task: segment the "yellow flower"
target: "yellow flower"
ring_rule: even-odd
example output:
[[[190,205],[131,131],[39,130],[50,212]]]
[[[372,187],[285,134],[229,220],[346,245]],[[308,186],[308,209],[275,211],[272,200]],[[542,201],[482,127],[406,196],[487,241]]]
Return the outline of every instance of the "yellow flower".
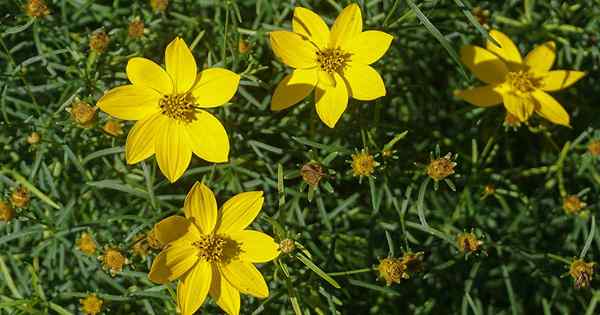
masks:
[[[378,266],[379,275],[379,279],[385,280],[387,287],[395,283],[400,283],[402,279],[408,279],[409,275],[406,271],[407,267],[400,258],[387,257],[381,260]]]
[[[97,294],[90,294],[84,299],[80,299],[81,308],[83,312],[87,315],[95,315],[100,313],[102,308],[103,303],[104,302],[95,295]]]
[[[347,107],[349,97],[359,100],[374,100],[387,94],[382,78],[370,65],[382,57],[390,46],[393,36],[380,31],[362,31],[362,18],[359,6],[352,3],[340,13],[330,30],[324,21],[315,13],[305,8],[295,7],[291,31],[275,31],[270,33],[270,40],[273,51],[282,62],[294,69],[292,73],[283,78],[276,88],[271,103],[271,109],[275,111],[286,109],[302,100],[315,89],[316,110],[321,120],[332,129]]]
[[[269,236],[260,232],[246,229],[258,214],[263,204],[262,192],[257,191],[241,193],[228,200],[219,211],[212,191],[203,184],[197,182],[188,194],[184,204],[184,216],[171,216],[158,223],[155,227],[157,237],[166,247],[154,260],[148,277],[154,282],[163,284],[180,278],[177,290],[178,307],[183,315],[190,315],[200,308],[208,293],[227,314],[239,314],[240,304],[240,292],[264,299],[270,294],[264,279],[253,263],[262,263],[270,261],[278,256],[278,244]]]
[[[125,120],[138,120],[126,139],[126,157],[128,164],[134,164],[155,155],[162,173],[172,182],[180,178],[190,163],[192,153],[209,162],[224,162],[228,161],[229,143],[227,134],[221,123],[211,114],[203,109],[220,106],[228,102],[237,90],[240,76],[228,70],[217,68],[206,69],[197,74],[196,61],[183,39],[177,38],[167,46],[165,54],[166,71],[149,59],[135,57],[129,60],[126,70],[128,78],[132,84],[117,87],[107,92],[97,103],[100,108],[112,116]]]
[[[88,255],[93,255],[96,251],[96,247],[97,247],[95,242],[91,235],[88,233],[83,233],[77,241],[77,246],[80,251]]]
[[[585,72],[566,70],[557,70],[551,71],[555,58],[555,43],[547,42],[535,48],[523,59],[516,45],[504,34],[493,29],[490,34],[501,47],[488,40],[486,48],[470,45],[461,48],[461,60],[473,73],[480,80],[488,84],[484,86],[454,92],[457,96],[474,105],[484,107],[494,106],[503,103],[507,111],[518,118],[523,123],[535,112],[552,123],[569,126],[570,119],[568,114],[557,100],[547,93],[564,89],[570,86],[584,76]]]
[[[352,171],[354,176],[360,176],[361,178],[364,176],[369,176],[375,171],[375,167],[379,164],[374,160],[373,156],[364,149],[359,152],[352,155],[352,163],[351,161]]]

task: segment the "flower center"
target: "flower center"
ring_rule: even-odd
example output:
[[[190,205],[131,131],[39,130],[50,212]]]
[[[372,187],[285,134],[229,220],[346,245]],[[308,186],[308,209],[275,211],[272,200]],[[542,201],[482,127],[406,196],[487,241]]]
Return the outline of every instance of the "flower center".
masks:
[[[165,95],[160,99],[159,104],[163,114],[171,118],[188,123],[193,121],[196,119],[195,114],[195,98],[189,93],[181,94]]]
[[[321,70],[329,73],[336,72],[343,70],[346,65],[350,60],[351,54],[347,53],[343,51],[338,48],[329,48],[317,51],[317,62],[320,66]]]
[[[200,240],[195,242],[193,245],[197,247],[199,251],[198,256],[202,259],[209,262],[218,262],[223,261],[225,250],[227,244],[227,240],[222,237],[218,235],[204,235]]]
[[[538,88],[540,83],[540,79],[535,77],[529,72],[520,70],[521,71],[509,72],[507,75],[507,81],[510,85],[513,90],[524,93],[529,93]]]

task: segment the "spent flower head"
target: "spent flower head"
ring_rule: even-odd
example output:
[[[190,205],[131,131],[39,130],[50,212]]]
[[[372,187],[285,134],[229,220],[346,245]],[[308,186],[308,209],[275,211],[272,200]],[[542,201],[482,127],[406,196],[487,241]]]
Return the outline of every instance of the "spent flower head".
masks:
[[[72,120],[80,126],[84,128],[90,128],[94,123],[96,115],[97,108],[92,106],[86,102],[82,101],[76,101],[68,110],[71,116]]]
[[[457,159],[455,155],[454,159],[451,153],[447,153],[445,156],[437,158],[431,160],[428,166],[426,171],[428,176],[436,181],[442,180],[455,173],[454,167],[458,164],[453,160]]]
[[[395,283],[400,283],[402,279],[406,279],[410,277],[406,271],[407,267],[400,258],[388,257],[381,260],[377,268],[379,273],[379,279],[383,279],[386,283],[387,287]]]
[[[222,123],[205,109],[221,106],[230,101],[237,90],[240,78],[238,74],[222,68],[210,68],[197,72],[197,65],[191,51],[182,38],[176,38],[166,47],[165,54],[166,70],[151,60],[139,57],[130,58],[126,68],[127,77],[132,84],[116,87],[106,93],[97,103],[102,110],[112,116],[120,119],[137,121],[127,137],[125,148],[127,164],[136,164],[155,154],[160,169],[170,182],[174,182],[182,176],[190,163],[193,154],[209,162],[220,163],[228,161],[229,152],[229,139]]]
[[[582,259],[576,259],[570,264],[569,273],[574,280],[575,281],[574,285],[576,289],[582,289],[589,288],[592,280],[594,271],[596,264],[593,262],[586,262]]]
[[[304,181],[311,186],[314,187],[318,186],[318,185],[321,180],[326,174],[321,164],[314,162],[310,162],[303,165],[300,171],[301,176]]]
[[[569,115],[558,101],[548,93],[568,88],[584,76],[585,72],[570,70],[551,70],[555,60],[555,43],[550,41],[536,47],[523,59],[518,48],[508,36],[498,30],[493,30],[488,33],[496,43],[488,39],[485,48],[472,45],[465,46],[460,50],[461,60],[479,80],[483,81],[486,85],[465,90],[455,91],[455,95],[474,105],[482,107],[489,107],[503,104],[506,110],[521,122],[526,122],[534,112],[553,123],[570,127],[570,119]]]
[[[81,309],[84,314],[89,315],[95,315],[100,313],[102,309],[103,301],[103,300],[97,297],[96,294],[90,294],[83,299],[80,299]]]
[[[314,90],[315,94],[316,111],[320,119],[330,128],[334,127],[346,109],[349,97],[359,100],[370,101],[386,95],[386,89],[382,78],[371,65],[382,57],[388,49],[393,39],[392,35],[379,31],[363,31],[363,21],[360,7],[356,4],[350,4],[339,14],[330,30],[322,18],[311,10],[301,7],[295,7],[292,22],[292,31],[276,31],[270,32],[271,47],[276,56],[285,64],[294,69],[292,73],[285,76],[275,89],[271,102],[271,109],[275,111],[286,109],[303,100]]]

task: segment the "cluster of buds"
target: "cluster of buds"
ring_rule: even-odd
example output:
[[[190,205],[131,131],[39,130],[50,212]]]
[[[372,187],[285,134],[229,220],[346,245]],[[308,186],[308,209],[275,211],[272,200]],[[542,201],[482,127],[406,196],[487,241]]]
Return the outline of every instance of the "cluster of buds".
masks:
[[[388,257],[381,260],[378,266],[379,278],[385,280],[387,287],[397,282],[398,284],[404,279],[409,279],[412,274],[424,271],[423,259],[424,253],[420,252],[415,253],[407,252],[400,258]]]

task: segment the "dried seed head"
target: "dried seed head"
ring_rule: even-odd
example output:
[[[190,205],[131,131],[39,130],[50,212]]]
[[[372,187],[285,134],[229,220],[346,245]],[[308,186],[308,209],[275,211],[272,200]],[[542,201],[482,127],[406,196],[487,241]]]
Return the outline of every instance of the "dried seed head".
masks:
[[[389,257],[381,260],[378,267],[379,274],[379,278],[385,280],[387,286],[389,286],[393,283],[400,283],[402,279],[408,278],[409,276],[406,272],[407,266],[403,262],[403,260],[398,258]]]
[[[26,188],[22,186],[19,186],[12,192],[11,197],[11,201],[14,206],[18,208],[25,208],[28,204],[30,200],[29,194]]]
[[[94,240],[90,234],[88,233],[83,233],[77,241],[77,248],[82,252],[88,255],[93,255],[96,251],[97,246]]]
[[[16,213],[15,212],[15,211],[10,204],[2,201],[0,201],[0,221],[8,222],[15,218]]]
[[[427,167],[427,175],[436,181],[439,181],[455,173],[454,168],[458,163],[452,161],[452,153],[447,153],[444,157],[438,158],[430,162],[430,163]]]
[[[107,248],[103,254],[98,259],[102,262],[102,266],[104,270],[110,270],[111,276],[115,276],[116,273],[122,271],[124,265],[129,263],[128,259],[116,248]]]
[[[152,8],[155,12],[164,12],[166,9],[168,5],[169,1],[167,0],[150,0],[150,4]]]
[[[38,132],[32,132],[26,139],[28,144],[33,145],[34,145],[40,142],[41,138]]]
[[[251,48],[251,47],[250,43],[242,39],[240,39],[238,43],[238,50],[240,54],[245,54],[249,52]]]
[[[302,166],[300,173],[304,181],[310,185],[314,187],[318,185],[320,181],[325,175],[323,168],[320,164],[310,162]]]
[[[47,6],[44,0],[29,0],[26,5],[25,7],[25,11],[27,15],[33,18],[42,18],[50,14],[50,11]]]
[[[361,177],[366,176],[370,176],[375,170],[377,163],[374,158],[373,155],[369,154],[365,149],[360,152],[352,155],[352,169],[354,176],[359,176]]]
[[[473,253],[479,251],[483,242],[478,239],[476,235],[473,232],[467,233],[466,232],[461,234],[457,237],[457,245],[461,252],[466,253]]]
[[[592,155],[598,157],[600,156],[600,139],[596,140],[594,140],[589,143],[587,147],[588,148],[588,152]]]
[[[291,253],[295,250],[296,246],[295,245],[295,241],[291,239],[283,239],[279,244],[279,249],[282,253],[287,254]]]
[[[110,42],[110,39],[108,35],[105,31],[101,30],[93,33],[90,38],[89,45],[90,49],[95,52],[98,53],[103,53],[107,48]]]
[[[88,128],[92,126],[96,117],[97,108],[93,107],[89,104],[83,101],[76,101],[72,106],[69,111],[70,111],[71,117],[77,124],[84,128]]]
[[[95,315],[100,313],[102,308],[103,302],[104,301],[100,299],[95,295],[97,294],[90,294],[84,299],[80,299],[81,308],[83,313],[87,315]]]
[[[136,18],[129,23],[128,30],[128,36],[133,39],[142,37],[144,34],[144,22],[138,18]]]
[[[564,211],[568,214],[580,214],[581,212],[587,205],[585,202],[581,201],[579,197],[576,195],[571,195],[564,198],[563,203],[563,207]]]
[[[103,127],[102,130],[109,135],[114,137],[118,137],[122,135],[123,133],[122,125],[119,121],[111,119],[106,122]]]
[[[590,287],[594,271],[595,265],[597,265],[593,262],[588,263],[581,259],[576,259],[571,263],[569,273],[575,281],[575,288],[577,289],[586,288]]]

